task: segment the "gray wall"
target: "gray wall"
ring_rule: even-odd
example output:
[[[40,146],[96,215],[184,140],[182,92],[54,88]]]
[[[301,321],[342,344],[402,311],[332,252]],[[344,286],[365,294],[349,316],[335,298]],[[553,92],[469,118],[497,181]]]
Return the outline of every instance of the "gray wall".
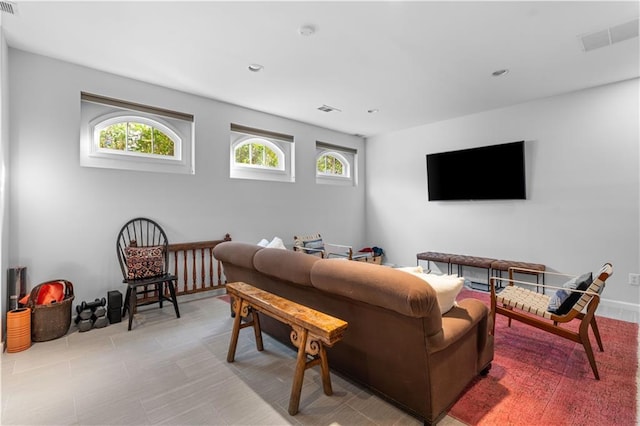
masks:
[[[4,325],[5,317],[5,313],[8,309],[7,291],[6,289],[7,277],[6,272],[8,263],[9,243],[8,235],[9,231],[8,208],[8,181],[9,177],[8,168],[9,146],[9,117],[8,48],[1,26],[3,14],[0,14],[0,237],[0,266],[0,297],[2,301],[2,315],[0,315],[0,330],[2,330],[2,341],[4,341],[6,331]]]
[[[222,238],[228,231],[234,240],[252,242],[279,236],[290,246],[294,234],[321,232],[326,240],[360,246],[364,240],[364,155],[359,156],[359,186],[330,186],[315,184],[315,141],[319,140],[362,150],[365,142],[360,138],[132,80],[9,48],[11,134],[10,247],[9,266],[27,265],[29,288],[48,279],[67,278],[75,284],[77,301],[103,297],[110,288],[123,290],[115,250],[115,239],[123,223],[136,216],[146,216],[159,220],[172,243]],[[81,91],[187,112],[195,115],[196,175],[161,174],[79,167],[79,124]],[[292,135],[296,145],[296,183],[280,183],[229,179],[229,126],[231,122]]]
[[[219,238],[229,231],[235,240],[254,242],[277,235],[290,244],[293,233],[321,231],[327,240],[360,246],[375,245],[385,248],[389,264],[414,265],[417,251],[435,250],[545,263],[552,270],[575,272],[597,268],[604,261],[612,261],[616,270],[603,296],[612,304],[638,304],[639,290],[627,284],[628,272],[640,272],[640,201],[638,111],[638,79],[377,136],[367,140],[366,181],[363,140],[328,130],[73,65],[10,48],[3,60],[2,81],[10,86],[9,121],[3,107],[3,123],[10,123],[10,150],[3,135],[3,153],[9,153],[9,213],[4,216],[3,249],[4,267],[27,265],[29,286],[60,276],[76,283],[78,300],[91,300],[121,286],[114,247],[116,232],[127,219],[143,214],[161,221],[173,242]],[[79,91],[86,91],[193,113],[196,117],[196,176],[130,172],[79,167]],[[427,153],[519,140],[527,140],[527,201],[427,203],[425,157]],[[296,183],[291,184],[228,179],[229,122],[291,134],[296,137]],[[314,144],[316,139],[359,149],[359,187],[315,185]],[[9,79],[4,70],[8,61]]]
[[[614,263],[614,273],[603,295],[606,300],[637,305],[640,298],[639,288],[628,285],[628,273],[640,273],[639,81],[628,81],[399,131],[371,138],[367,142],[366,176],[367,180],[367,237],[386,249],[389,262],[401,265],[415,265],[416,253],[429,250],[543,263],[551,270],[579,273],[597,269],[606,261]],[[527,201],[427,202],[425,154],[513,141],[526,140]]]

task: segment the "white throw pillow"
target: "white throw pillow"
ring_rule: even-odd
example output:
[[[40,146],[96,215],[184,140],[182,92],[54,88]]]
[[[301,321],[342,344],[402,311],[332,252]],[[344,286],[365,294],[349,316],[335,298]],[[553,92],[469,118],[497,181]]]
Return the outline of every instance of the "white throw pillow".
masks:
[[[258,246],[265,247],[269,244],[269,242],[268,240],[263,238],[257,244]]]
[[[455,275],[420,274],[424,277],[423,279],[429,283],[436,291],[439,306],[442,314],[444,314],[450,310],[455,304],[455,300],[462,289],[464,285],[464,278]]]
[[[417,273],[421,274],[424,272],[422,266],[412,266],[408,267],[402,267],[394,268],[401,271],[408,272],[413,274],[417,274]]]
[[[395,268],[410,273],[422,279],[426,282],[436,291],[437,299],[441,314],[444,314],[450,310],[456,304],[455,302],[456,298],[462,289],[464,284],[464,278],[456,275],[447,275],[427,274],[415,271],[419,268],[421,272],[422,268],[418,266],[419,267],[399,268]]]
[[[282,239],[276,236],[277,237],[274,237],[272,241],[268,243],[266,247],[269,248],[275,248],[282,249],[286,250],[286,247]]]

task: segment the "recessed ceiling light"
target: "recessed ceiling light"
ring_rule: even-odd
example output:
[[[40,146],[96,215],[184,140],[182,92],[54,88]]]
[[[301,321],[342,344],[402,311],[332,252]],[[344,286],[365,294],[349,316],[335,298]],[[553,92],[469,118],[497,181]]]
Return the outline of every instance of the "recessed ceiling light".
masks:
[[[315,33],[315,27],[311,25],[304,25],[299,28],[299,34],[303,36],[310,36]]]
[[[497,70],[492,73],[492,76],[497,77],[502,76],[508,73],[510,71],[507,69],[500,69],[502,70]]]
[[[374,114],[379,112],[379,109],[375,108],[374,109],[370,109],[366,111],[369,112],[367,113]]]
[[[253,63],[255,64],[250,64],[248,67],[249,71],[254,72],[260,72],[264,68],[262,65]]]

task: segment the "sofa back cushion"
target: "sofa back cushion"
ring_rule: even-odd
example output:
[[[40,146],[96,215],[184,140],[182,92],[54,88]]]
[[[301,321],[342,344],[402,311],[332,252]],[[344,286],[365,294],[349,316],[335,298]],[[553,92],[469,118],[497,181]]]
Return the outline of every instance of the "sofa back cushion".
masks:
[[[305,253],[271,248],[265,248],[256,253],[253,260],[253,265],[256,270],[264,274],[286,281],[301,285],[312,286],[310,274],[312,266],[317,262],[321,260],[319,257],[309,255]]]
[[[419,318],[432,315],[441,316],[438,306],[435,291],[429,286],[425,285],[423,281],[416,277],[394,269],[364,262],[347,261],[336,259],[324,259],[314,264],[311,270],[311,281],[314,287],[324,291],[392,310],[407,316]]]

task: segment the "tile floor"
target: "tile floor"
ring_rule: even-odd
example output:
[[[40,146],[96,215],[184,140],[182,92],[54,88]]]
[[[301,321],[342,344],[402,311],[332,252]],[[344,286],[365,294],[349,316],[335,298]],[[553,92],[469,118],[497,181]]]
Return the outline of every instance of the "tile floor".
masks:
[[[214,297],[180,301],[181,319],[176,319],[170,305],[161,310],[156,305],[139,309],[132,331],[127,332],[127,321],[81,333],[73,326],[67,336],[48,342],[35,343],[27,350],[14,354],[3,353],[1,359],[1,425],[140,425],[155,424],[178,425],[200,424],[207,425],[421,425],[420,421],[350,382],[332,373],[333,396],[323,395],[318,367],[306,371],[299,412],[296,416],[289,416],[287,410],[296,352],[264,335],[265,352],[256,352],[252,332],[241,331],[235,363],[226,363],[226,357],[232,323],[228,304]],[[438,425],[443,426],[463,424],[446,416]]]

